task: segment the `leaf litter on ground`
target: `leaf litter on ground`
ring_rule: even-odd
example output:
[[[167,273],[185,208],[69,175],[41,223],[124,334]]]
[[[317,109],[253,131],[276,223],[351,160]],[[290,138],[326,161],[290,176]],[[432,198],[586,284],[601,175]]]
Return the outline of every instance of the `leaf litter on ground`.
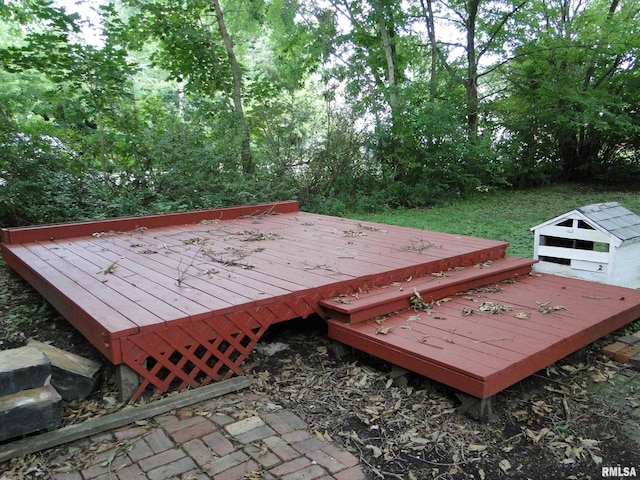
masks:
[[[553,469],[573,464],[599,471],[599,462],[602,458],[602,439],[583,428],[585,419],[600,413],[594,408],[584,385],[598,372],[607,368],[601,362],[581,363],[568,361],[554,365],[543,375],[539,374],[523,382],[513,394],[503,393],[510,403],[500,405],[500,418],[483,425],[466,416],[457,413],[458,404],[445,388],[419,376],[393,378],[387,364],[367,355],[353,351],[345,358],[340,359],[331,354],[332,348],[318,350],[307,343],[331,343],[326,337],[298,334],[288,340],[293,349],[284,356],[270,359],[259,373],[254,389],[292,410],[307,422],[312,431],[339,444],[357,456],[371,475],[366,478],[471,478],[491,478],[523,471],[523,462],[530,462],[529,468],[537,469],[542,463]],[[415,307],[423,307],[419,294],[415,296]],[[520,453],[536,450],[536,458]],[[511,436],[506,435],[503,425],[510,425]]]

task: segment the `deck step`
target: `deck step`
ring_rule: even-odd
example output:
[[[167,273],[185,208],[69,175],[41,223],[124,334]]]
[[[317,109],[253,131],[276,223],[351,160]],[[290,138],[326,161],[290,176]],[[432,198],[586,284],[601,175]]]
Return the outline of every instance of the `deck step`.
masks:
[[[430,302],[459,293],[463,291],[501,281],[530,273],[535,260],[516,257],[506,257],[490,261],[472,267],[460,268],[416,278],[400,283],[395,283],[384,287],[374,288],[366,292],[355,294],[342,295],[319,302],[328,317],[346,323],[359,323],[373,318],[409,308],[411,299],[415,291],[419,292],[424,302]]]

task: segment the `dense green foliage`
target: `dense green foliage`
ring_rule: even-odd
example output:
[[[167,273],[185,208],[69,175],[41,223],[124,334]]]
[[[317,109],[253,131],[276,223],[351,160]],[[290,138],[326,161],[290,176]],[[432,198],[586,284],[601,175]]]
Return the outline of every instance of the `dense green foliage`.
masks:
[[[203,0],[178,2],[167,0],[104,0],[92,22],[48,0],[8,0],[0,4],[0,225],[17,225],[202,208],[283,199],[298,199],[305,209],[337,214],[350,210],[374,210],[383,207],[423,207],[493,190],[538,186],[560,181],[633,182],[640,180],[640,76],[637,57],[640,47],[640,0],[525,0],[517,3],[506,0],[412,0],[407,2],[338,0]]]

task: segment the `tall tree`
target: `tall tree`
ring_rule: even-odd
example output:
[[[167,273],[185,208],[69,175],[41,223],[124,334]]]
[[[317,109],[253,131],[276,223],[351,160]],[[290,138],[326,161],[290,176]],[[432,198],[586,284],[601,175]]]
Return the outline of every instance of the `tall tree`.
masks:
[[[403,62],[400,57],[399,52],[397,29],[402,24],[400,8],[396,3],[388,0],[372,0],[368,2],[349,0],[332,0],[330,6],[337,20],[332,56],[327,63],[333,76],[346,84],[347,92],[353,102],[359,102],[359,107],[377,115],[385,113],[393,115],[391,105],[396,104],[398,84],[402,82]]]
[[[377,148],[376,152],[382,162],[395,174],[400,171],[402,162],[403,138],[407,138],[398,129],[402,123],[398,117],[402,101],[402,90],[407,84],[406,75],[410,66],[409,36],[406,32],[408,17],[400,3],[388,0],[372,0],[364,2],[351,0],[331,0],[331,6],[339,19],[337,23],[338,28],[332,58],[327,64],[335,78],[344,84],[348,99],[354,105],[354,109],[375,123]]]
[[[11,2],[8,7],[9,18],[18,23],[28,22],[27,33],[20,42],[0,48],[0,59],[5,70],[13,73],[17,72],[38,71],[47,76],[55,86],[55,91],[48,96],[51,105],[44,115],[61,125],[70,122],[96,131],[98,135],[98,154],[103,170],[107,165],[107,147],[105,141],[106,114],[118,101],[129,94],[129,79],[135,68],[127,60],[127,53],[120,45],[113,43],[107,38],[102,45],[89,45],[80,38],[79,16],[67,14],[63,8],[55,6],[50,0],[39,0],[32,2]],[[81,112],[78,118],[71,118],[70,111]],[[73,105],[72,109],[63,109],[65,101]]]
[[[429,86],[429,95],[430,101],[436,100],[438,81],[438,59],[440,54],[437,41],[436,30],[433,6],[433,0],[427,0],[426,6],[424,0],[420,0],[421,7],[425,18],[425,22],[427,30],[430,47],[430,61],[431,59]]]
[[[129,41],[129,45],[134,48],[151,39],[158,42],[158,51],[151,57],[154,64],[167,70],[176,81],[186,83],[187,89],[195,94],[215,99],[220,92],[230,99],[236,121],[237,133],[241,146],[240,151],[240,162],[243,172],[250,175],[256,172],[251,148],[250,131],[243,105],[244,99],[243,70],[236,53],[236,47],[227,26],[227,21],[223,8],[219,0],[198,0],[182,3],[160,0],[153,1],[125,0],[127,4],[138,11],[128,19],[128,26],[123,32]]]
[[[640,119],[636,107],[640,100],[640,74],[638,61],[640,52],[640,5],[638,1],[598,0],[585,3],[558,0],[539,4],[528,24],[533,29],[516,50],[516,56],[510,64],[508,79],[511,95],[505,102],[505,109],[513,113],[508,117],[508,127],[520,138],[522,159],[531,163],[556,163],[564,180],[590,180],[595,177],[608,175],[616,166],[637,158],[633,152],[639,147]]]
[[[215,13],[220,34],[224,43],[230,66],[232,76],[233,92],[232,96],[241,140],[241,161],[243,170],[245,174],[254,174],[255,168],[252,157],[250,132],[248,128],[243,106],[243,88],[242,71],[234,50],[234,46],[226,25],[222,8],[220,4],[219,0],[212,0],[215,9]]]
[[[449,49],[442,51],[442,47],[438,44],[431,46],[441,51],[439,57],[447,71],[465,87],[466,97],[467,138],[471,145],[477,144],[479,132],[479,118],[482,98],[480,92],[480,84],[483,79],[489,77],[494,71],[495,64],[500,62],[510,42],[511,31],[507,28],[509,23],[513,21],[520,10],[527,4],[530,0],[519,0],[515,3],[501,0],[455,0],[451,2],[439,2],[440,15],[448,24],[456,27],[462,34],[462,41],[449,43]],[[434,15],[430,0],[429,7],[425,15],[428,31],[433,32],[435,27],[433,21]],[[485,81],[483,96],[489,96],[495,92]],[[456,55],[456,50],[462,50],[463,61],[460,62]],[[466,66],[461,71],[454,66],[462,62]],[[435,35],[431,34],[432,41],[435,41]]]

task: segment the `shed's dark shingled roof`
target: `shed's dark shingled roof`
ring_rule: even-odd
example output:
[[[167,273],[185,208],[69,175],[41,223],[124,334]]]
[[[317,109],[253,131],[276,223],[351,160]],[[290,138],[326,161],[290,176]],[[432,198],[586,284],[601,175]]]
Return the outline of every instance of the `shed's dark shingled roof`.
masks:
[[[609,202],[584,206],[577,209],[580,212],[587,218],[621,240],[626,241],[640,237],[640,216],[623,207],[617,202]]]

